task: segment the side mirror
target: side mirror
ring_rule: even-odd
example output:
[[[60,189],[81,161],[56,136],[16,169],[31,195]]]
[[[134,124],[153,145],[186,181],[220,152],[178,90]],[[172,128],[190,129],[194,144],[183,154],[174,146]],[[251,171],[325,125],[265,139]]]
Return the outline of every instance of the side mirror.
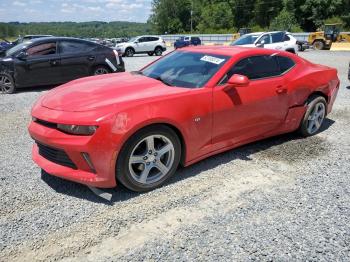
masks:
[[[21,60],[26,60],[28,55],[27,54],[25,51],[21,51],[16,57]]]
[[[237,86],[238,88],[238,86],[242,87],[244,86],[248,86],[250,81],[249,81],[248,77],[244,76],[245,75],[234,74],[228,81],[227,83],[232,86]]]
[[[265,40],[261,40],[263,41],[256,43],[256,47],[263,48],[264,48],[265,42]]]
[[[139,43],[139,41],[135,40],[137,41],[134,41],[135,44]]]

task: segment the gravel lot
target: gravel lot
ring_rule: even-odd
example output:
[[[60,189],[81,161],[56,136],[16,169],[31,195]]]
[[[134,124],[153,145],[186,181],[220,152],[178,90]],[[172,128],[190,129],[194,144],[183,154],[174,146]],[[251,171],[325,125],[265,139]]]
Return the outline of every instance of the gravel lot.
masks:
[[[350,52],[309,51],[299,54],[314,62],[337,67],[342,84],[332,113],[328,118],[321,133],[313,137],[303,139],[294,134],[284,135],[248,145],[210,158],[178,171],[176,176],[164,187],[145,194],[136,194],[119,187],[110,191],[113,195],[111,204],[97,197],[86,187],[43,174],[31,159],[32,141],[28,135],[26,127],[30,119],[29,111],[32,104],[46,89],[31,89],[12,95],[0,95],[0,171],[0,261],[67,260],[89,261],[200,260],[237,260],[241,261],[256,260],[305,260],[350,261],[350,189],[349,185],[350,161],[350,89],[347,74]],[[156,57],[138,56],[125,59],[128,70],[137,70]]]

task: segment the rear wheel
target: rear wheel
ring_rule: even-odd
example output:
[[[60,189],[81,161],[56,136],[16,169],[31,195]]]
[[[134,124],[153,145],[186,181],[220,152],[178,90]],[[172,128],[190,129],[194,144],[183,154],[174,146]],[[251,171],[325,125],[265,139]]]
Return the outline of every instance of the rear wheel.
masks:
[[[154,52],[157,56],[161,56],[163,51],[161,47],[156,47]]]
[[[309,136],[316,134],[320,129],[323,123],[326,116],[327,110],[327,104],[325,98],[320,96],[315,96],[315,97],[310,98],[307,106],[307,110],[305,114],[299,129],[299,131],[302,135],[306,137]]]
[[[6,73],[1,73],[0,76],[0,87],[1,93],[9,94],[14,93],[16,89],[14,84],[14,80],[13,80],[12,76]]]
[[[154,52],[149,52],[147,53],[149,56],[153,56],[154,54]]]
[[[93,70],[93,75],[100,75],[107,74],[111,73],[111,70],[105,66],[100,65],[100,66],[95,67],[94,72]]]
[[[125,51],[125,55],[128,57],[132,57],[134,54],[135,53],[133,49],[131,48],[127,48]]]
[[[313,44],[314,49],[319,50],[323,50],[325,46],[324,42],[320,40],[316,40]]]
[[[139,131],[128,140],[123,147],[118,158],[116,172],[117,178],[123,185],[131,190],[139,192],[143,192],[151,190],[161,185],[174,174],[180,161],[181,151],[181,144],[175,132],[171,129],[169,127],[157,125],[146,128]]]

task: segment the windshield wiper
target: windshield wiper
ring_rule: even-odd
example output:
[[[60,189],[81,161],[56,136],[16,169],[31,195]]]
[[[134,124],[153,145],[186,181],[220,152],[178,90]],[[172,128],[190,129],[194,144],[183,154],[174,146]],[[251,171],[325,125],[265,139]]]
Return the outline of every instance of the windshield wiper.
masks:
[[[143,72],[141,71],[132,71],[129,73],[134,74],[143,75]]]
[[[172,84],[165,80],[160,76],[157,77],[153,79],[155,79],[162,82],[164,84],[170,86],[172,86]]]

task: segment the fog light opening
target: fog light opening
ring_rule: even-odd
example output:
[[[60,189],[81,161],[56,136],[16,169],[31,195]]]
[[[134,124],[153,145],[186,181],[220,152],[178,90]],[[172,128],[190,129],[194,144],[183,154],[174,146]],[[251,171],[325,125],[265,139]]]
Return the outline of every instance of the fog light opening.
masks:
[[[82,154],[81,152],[82,156],[90,168],[92,172],[96,174],[96,171],[92,162],[88,153],[83,152]]]

